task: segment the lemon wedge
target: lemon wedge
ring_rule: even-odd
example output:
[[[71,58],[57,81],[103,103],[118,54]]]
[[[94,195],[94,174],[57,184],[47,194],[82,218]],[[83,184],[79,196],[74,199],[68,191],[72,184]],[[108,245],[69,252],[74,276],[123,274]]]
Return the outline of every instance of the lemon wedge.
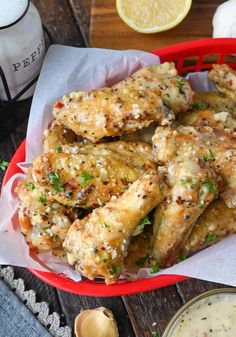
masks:
[[[185,17],[188,13],[192,4],[192,0],[125,0],[116,0],[116,7],[119,15],[122,20],[129,26],[136,31],[143,33],[154,33],[164,31],[172,28],[179,24]]]

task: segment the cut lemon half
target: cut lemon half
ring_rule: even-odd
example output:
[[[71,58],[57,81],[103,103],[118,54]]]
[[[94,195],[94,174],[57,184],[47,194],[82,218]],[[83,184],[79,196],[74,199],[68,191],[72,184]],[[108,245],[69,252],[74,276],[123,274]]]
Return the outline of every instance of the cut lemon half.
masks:
[[[116,5],[118,13],[120,17],[125,23],[136,31],[143,33],[154,33],[164,31],[172,28],[179,24],[185,17],[188,13],[192,4],[192,0],[116,0]]]

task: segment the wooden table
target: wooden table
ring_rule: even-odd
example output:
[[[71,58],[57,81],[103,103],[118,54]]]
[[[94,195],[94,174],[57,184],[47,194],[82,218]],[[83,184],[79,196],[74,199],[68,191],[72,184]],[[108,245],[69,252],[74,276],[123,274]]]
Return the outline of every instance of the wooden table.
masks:
[[[37,301],[47,301],[50,305],[51,311],[56,311],[61,314],[63,323],[73,327],[74,319],[81,309],[92,308],[103,306],[112,310],[118,322],[120,337],[151,337],[153,331],[158,331],[160,337],[167,324],[176,311],[187,301],[198,294],[208,290],[221,287],[223,285],[192,279],[161,289],[138,294],[113,298],[104,298],[80,296],[63,292],[49,286],[38,279],[25,269],[21,268],[14,268],[16,276],[24,279],[27,289],[35,289],[37,294]],[[55,43],[84,47],[88,46],[88,34],[89,20],[90,0],[34,0],[40,12],[43,22],[49,29]],[[26,133],[27,118],[23,123],[0,144],[0,158],[9,161],[17,148],[24,138]],[[19,114],[22,108],[29,110],[30,100],[19,105]],[[3,178],[4,172],[0,171],[0,186]]]

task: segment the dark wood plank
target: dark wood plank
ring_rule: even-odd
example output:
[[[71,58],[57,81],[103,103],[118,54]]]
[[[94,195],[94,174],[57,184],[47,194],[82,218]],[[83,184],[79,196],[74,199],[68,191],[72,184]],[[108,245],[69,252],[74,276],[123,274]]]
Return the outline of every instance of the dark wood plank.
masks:
[[[35,0],[33,1],[40,13],[43,24],[45,24],[52,36],[54,43],[70,45],[76,46],[80,46],[80,47],[85,45],[82,37],[72,14],[70,5],[67,0],[52,0],[48,1],[42,0]]]
[[[75,317],[79,314],[81,310],[87,309],[91,309],[96,308],[101,306],[105,307],[109,309],[113,312],[115,318],[118,324],[119,334],[120,337],[134,337],[131,325],[124,305],[120,297],[94,297],[80,296],[67,293],[58,290],[59,299],[64,312],[67,324],[72,327],[74,325],[74,321]]]
[[[137,337],[151,337],[154,331],[158,332],[159,336],[161,336],[169,321],[176,311],[181,307],[182,303],[178,294],[176,290],[175,286],[169,286],[164,288],[153,291],[142,293],[136,295],[132,295],[124,296],[123,299],[132,324],[134,330]]]
[[[73,14],[81,32],[83,38],[85,42],[86,46],[89,46],[89,33],[90,21],[91,1],[93,0],[69,0],[72,10]]]
[[[36,296],[37,302],[41,302],[46,301],[49,305],[50,311],[51,313],[55,311],[61,315],[62,323],[66,322],[64,320],[64,315],[62,315],[62,311],[59,300],[58,298],[56,289],[48,285],[34,276],[34,275],[25,268],[18,267],[14,267],[15,278],[22,278],[24,281],[25,285],[25,289],[27,290],[31,289],[36,291]]]
[[[205,281],[196,279],[189,279],[184,281],[177,284],[176,283],[177,290],[183,302],[184,303],[188,301],[194,297],[204,292],[215,289],[219,288],[228,287],[228,286],[222,284],[210,282]]]
[[[93,47],[119,49],[139,49],[149,51],[153,50],[173,44],[212,36],[212,18],[217,6],[221,4],[221,0],[210,1],[200,0],[193,0],[190,11],[184,20],[177,26],[170,30],[154,34],[144,34],[136,32],[124,23],[120,18],[117,12],[115,4],[115,0],[93,0],[91,15],[90,36],[90,45]]]

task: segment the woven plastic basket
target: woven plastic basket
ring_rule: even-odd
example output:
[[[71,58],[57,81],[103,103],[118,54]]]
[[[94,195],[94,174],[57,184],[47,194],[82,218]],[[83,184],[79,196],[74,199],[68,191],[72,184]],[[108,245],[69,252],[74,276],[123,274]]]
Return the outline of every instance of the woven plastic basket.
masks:
[[[157,50],[151,53],[159,56],[162,63],[166,61],[174,61],[180,75],[185,74],[189,72],[206,70],[211,68],[213,63],[228,63],[231,67],[236,68],[236,57],[232,56],[236,53],[236,39],[231,38],[227,39],[207,39],[179,44]],[[109,286],[105,285],[103,281],[99,282],[95,281],[83,280],[80,282],[75,282],[53,273],[43,272],[30,269],[32,273],[45,282],[59,289],[69,292],[77,294],[95,296],[115,296],[141,292],[163,287],[185,279],[186,277],[179,275],[167,275],[159,276],[148,279],[133,281],[120,281],[116,284]],[[3,185],[16,173],[21,171],[16,164],[25,160],[25,140],[17,150],[10,163],[5,175]]]

